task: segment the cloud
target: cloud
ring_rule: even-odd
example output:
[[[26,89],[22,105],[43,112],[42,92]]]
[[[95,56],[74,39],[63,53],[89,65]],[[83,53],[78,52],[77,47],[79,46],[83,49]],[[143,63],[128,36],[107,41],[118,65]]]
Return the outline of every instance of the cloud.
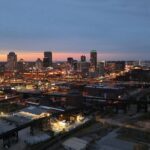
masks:
[[[150,10],[149,8],[150,4],[149,0],[89,0],[51,0],[53,1],[45,0],[12,0],[14,1],[6,0],[0,0],[0,48],[15,49],[35,49],[40,52],[40,49],[54,49],[65,52],[77,50],[78,51],[84,50],[87,51],[92,48],[106,52],[121,51],[122,53],[132,51],[136,53],[141,51],[148,52],[150,48],[149,40],[150,38],[150,18]]]

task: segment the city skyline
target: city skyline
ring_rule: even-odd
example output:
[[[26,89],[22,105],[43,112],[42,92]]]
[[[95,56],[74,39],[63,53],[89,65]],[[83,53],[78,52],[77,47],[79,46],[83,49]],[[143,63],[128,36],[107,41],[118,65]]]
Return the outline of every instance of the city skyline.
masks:
[[[150,150],[150,65],[150,0],[0,0],[0,150],[59,150],[113,150]]]
[[[11,2],[7,0],[2,0],[0,3],[0,16],[1,20],[0,27],[0,54],[1,52],[0,60],[6,60],[5,56],[9,51],[22,52],[20,55],[24,55],[28,59],[32,55],[33,60],[41,56],[41,49],[45,51],[49,50],[57,53],[56,60],[62,60],[61,56],[67,57],[72,53],[78,57],[78,53],[81,53],[85,55],[92,49],[96,49],[100,55],[99,54],[99,59],[145,59],[149,59],[150,53],[150,43],[149,45],[150,32],[149,27],[150,23],[149,19],[150,13],[149,8],[150,2],[146,0],[134,0],[130,1],[116,0],[99,1],[95,0],[91,2],[90,0],[75,1],[61,0],[51,1],[45,0],[45,3],[41,0],[38,1],[32,0],[23,1],[15,0]],[[33,57],[32,53],[40,53],[40,56]],[[26,53],[30,53],[27,57]]]
[[[146,55],[148,56],[144,58],[140,57],[134,58],[134,53],[130,52],[130,58],[127,53],[124,53],[123,57],[122,54],[118,52],[119,53],[113,53],[115,52],[109,53],[102,53],[98,51],[97,52],[97,57],[98,61],[111,60],[117,61],[120,60],[128,61],[129,60],[149,60],[149,55]],[[13,51],[2,51],[0,54],[0,61],[7,61],[7,56],[9,52],[15,52],[17,54],[18,60],[23,59],[26,61],[36,61],[38,58],[43,59],[44,57],[44,50],[42,50],[39,52],[24,52],[17,50],[18,51],[13,50],[15,51],[11,50]],[[80,60],[80,57],[83,55],[85,55],[87,59],[87,61],[90,61],[90,52],[91,50],[87,51],[89,52],[77,52],[79,53],[73,52],[68,52],[70,53],[64,52],[60,52],[51,51],[53,54],[53,61],[67,61],[68,56],[69,57],[73,57],[76,60]],[[141,51],[140,55],[141,57],[143,53]]]

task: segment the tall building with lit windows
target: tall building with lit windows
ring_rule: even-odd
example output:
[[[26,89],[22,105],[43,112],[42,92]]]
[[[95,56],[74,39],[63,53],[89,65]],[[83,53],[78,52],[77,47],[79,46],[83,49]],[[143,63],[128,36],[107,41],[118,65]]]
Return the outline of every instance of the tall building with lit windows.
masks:
[[[81,58],[81,62],[86,62],[86,56],[82,55]]]
[[[52,65],[52,52],[50,51],[45,51],[44,53],[43,66],[44,67],[51,67]]]
[[[96,71],[97,65],[97,51],[96,50],[92,50],[90,53],[90,61],[91,69],[92,67],[94,71]]]
[[[35,63],[35,66],[37,70],[42,70],[43,66],[43,63],[41,59],[39,58],[38,58]]]
[[[12,71],[16,70],[17,64],[17,56],[14,52],[10,52],[7,56],[6,70],[11,71]]]

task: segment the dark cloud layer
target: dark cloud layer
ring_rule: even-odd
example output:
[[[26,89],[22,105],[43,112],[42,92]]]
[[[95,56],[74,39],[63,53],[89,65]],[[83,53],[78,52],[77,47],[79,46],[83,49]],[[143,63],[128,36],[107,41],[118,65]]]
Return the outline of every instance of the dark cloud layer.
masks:
[[[0,48],[13,49],[17,48],[20,49],[35,49],[35,51],[41,49],[53,49],[66,52],[69,51],[87,51],[94,48],[102,52],[118,52],[126,53],[130,52],[135,53],[135,58],[139,57],[141,52],[146,54],[141,56],[147,58],[147,54],[150,54],[150,1],[148,0],[0,0]]]

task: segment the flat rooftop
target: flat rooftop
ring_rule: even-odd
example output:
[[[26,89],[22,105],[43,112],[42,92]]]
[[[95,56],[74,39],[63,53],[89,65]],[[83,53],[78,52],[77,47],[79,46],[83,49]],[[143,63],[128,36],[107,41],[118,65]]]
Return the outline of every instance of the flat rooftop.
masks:
[[[16,128],[15,124],[9,122],[5,120],[0,119],[0,134],[4,133],[15,128]]]

